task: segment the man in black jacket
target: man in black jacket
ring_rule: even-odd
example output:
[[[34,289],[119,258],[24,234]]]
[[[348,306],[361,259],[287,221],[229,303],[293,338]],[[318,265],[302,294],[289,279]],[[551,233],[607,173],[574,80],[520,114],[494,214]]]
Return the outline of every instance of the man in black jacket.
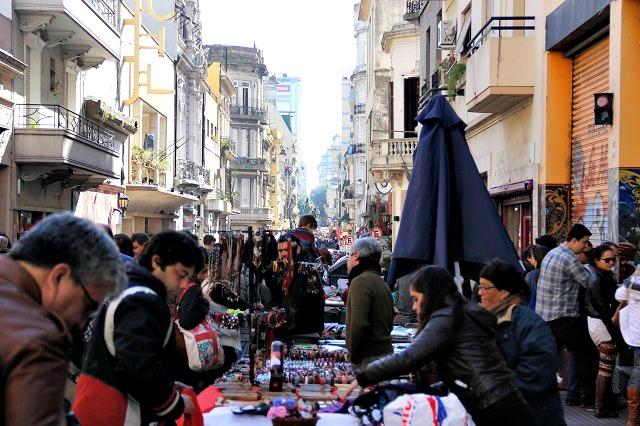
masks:
[[[73,407],[75,414],[82,424],[100,425],[123,424],[125,419],[135,418],[133,424],[148,424],[155,421],[172,421],[184,413],[192,413],[193,405],[189,398],[181,395],[172,377],[170,361],[175,348],[172,318],[166,301],[179,295],[181,284],[185,284],[193,274],[202,268],[202,255],[193,239],[181,232],[166,231],[153,237],[145,251],[139,259],[140,266],[127,265],[129,288],[120,296],[101,309],[93,325],[92,334],[83,363],[83,373],[79,380]]]

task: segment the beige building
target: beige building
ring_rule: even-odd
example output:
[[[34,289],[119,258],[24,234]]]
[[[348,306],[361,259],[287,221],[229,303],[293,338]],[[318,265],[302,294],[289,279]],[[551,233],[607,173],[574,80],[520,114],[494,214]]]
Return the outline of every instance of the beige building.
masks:
[[[268,131],[268,114],[264,99],[263,80],[268,74],[261,51],[255,48],[236,46],[210,45],[208,53],[209,62],[220,62],[235,87],[237,95],[231,97],[231,138],[236,141],[237,151],[237,158],[232,160],[231,167],[233,178],[232,190],[239,196],[239,214],[231,216],[231,228],[241,230],[250,225],[256,228],[271,227],[274,216],[269,204],[267,187],[265,181],[269,171],[267,153],[270,146],[265,142]]]
[[[129,136],[138,129],[120,111],[118,85],[118,63],[121,53],[121,35],[118,27],[121,5],[118,1],[106,1],[98,7],[92,2],[79,2],[16,0],[2,3],[3,21],[3,42],[17,61],[12,64],[13,71],[5,69],[4,76],[13,73],[12,94],[3,104],[8,107],[13,102],[13,133],[0,145],[4,151],[0,171],[0,193],[3,197],[0,219],[1,229],[15,239],[48,214],[63,211],[73,211],[96,221],[116,226],[121,216],[116,212],[118,195],[125,190],[121,184],[123,164],[123,149]]]
[[[214,232],[229,229],[229,216],[239,212],[234,204],[234,199],[232,188],[230,162],[236,158],[236,141],[230,138],[230,110],[232,97],[237,95],[235,88],[219,63],[215,62],[208,67],[208,81],[211,91],[207,95],[205,103],[205,132],[206,136],[205,149],[205,167],[210,173],[213,190],[207,197],[205,206],[206,232]]]
[[[366,108],[368,183],[369,192],[367,214],[369,228],[380,227],[384,235],[392,235],[399,223],[403,200],[403,194],[406,190],[413,152],[416,144],[416,124],[413,119],[417,112],[419,77],[419,33],[414,26],[403,21],[406,3],[383,0],[365,0],[360,2],[358,18],[367,23],[367,43],[366,77],[367,87]]]

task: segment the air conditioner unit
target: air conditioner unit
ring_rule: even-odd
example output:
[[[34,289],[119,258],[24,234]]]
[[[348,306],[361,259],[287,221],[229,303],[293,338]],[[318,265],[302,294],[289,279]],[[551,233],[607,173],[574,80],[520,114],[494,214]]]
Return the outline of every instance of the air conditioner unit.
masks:
[[[443,20],[438,23],[438,48],[445,50],[451,50],[455,48],[456,42],[456,35],[454,31],[454,25],[452,20]]]

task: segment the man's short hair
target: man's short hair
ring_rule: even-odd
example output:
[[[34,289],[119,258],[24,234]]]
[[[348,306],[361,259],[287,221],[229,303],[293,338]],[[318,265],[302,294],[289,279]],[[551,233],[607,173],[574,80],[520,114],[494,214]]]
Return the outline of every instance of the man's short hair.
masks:
[[[309,226],[313,228],[313,229],[317,229],[318,226],[316,218],[312,215],[311,214],[307,214],[300,217],[298,225],[298,227],[307,227]]]
[[[121,253],[126,255],[132,257],[134,256],[132,239],[130,239],[128,235],[124,234],[117,234],[113,237],[120,252]]]
[[[140,256],[138,260],[140,265],[150,271],[153,271],[152,262],[153,255],[158,255],[160,259],[159,263],[161,268],[175,264],[180,263],[186,267],[193,267],[196,272],[202,269],[204,260],[201,252],[192,234],[179,231],[164,231],[151,238],[145,250]]]
[[[131,236],[131,240],[132,242],[136,242],[140,245],[142,245],[146,244],[150,240],[149,236],[145,233],[133,233]]]
[[[208,234],[203,237],[203,244],[205,245],[209,245],[215,243],[216,240],[214,236],[209,234]]]
[[[580,240],[585,237],[593,235],[588,228],[582,224],[578,223],[573,225],[566,238],[566,241],[572,241],[573,239]]]
[[[68,264],[72,271],[79,281],[88,286],[111,284],[114,294],[119,293],[126,286],[127,278],[118,250],[114,242],[104,230],[87,220],[72,215],[68,213],[61,213],[48,216],[24,234],[8,255],[12,258],[42,268],[51,268],[58,264]]]
[[[367,237],[365,238],[361,238],[355,241],[351,249],[351,253],[358,252],[359,254],[358,259],[366,258],[376,260],[380,260],[382,253],[382,247],[379,241],[372,237]]]

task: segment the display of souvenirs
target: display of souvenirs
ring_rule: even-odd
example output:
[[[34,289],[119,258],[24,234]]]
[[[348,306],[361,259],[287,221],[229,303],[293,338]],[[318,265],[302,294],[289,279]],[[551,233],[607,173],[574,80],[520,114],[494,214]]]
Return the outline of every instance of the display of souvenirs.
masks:
[[[346,337],[346,325],[342,324],[332,323],[325,323],[324,332],[323,330],[322,339],[331,340],[344,340]]]

